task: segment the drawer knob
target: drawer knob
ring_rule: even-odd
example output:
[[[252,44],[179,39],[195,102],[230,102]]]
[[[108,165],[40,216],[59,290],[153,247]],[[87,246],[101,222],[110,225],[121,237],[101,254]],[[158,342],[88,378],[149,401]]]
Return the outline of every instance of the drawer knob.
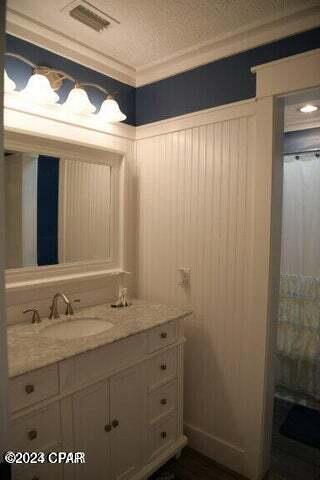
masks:
[[[40,477],[37,476],[33,476],[31,480],[40,480]]]
[[[107,433],[109,433],[111,431],[112,427],[110,424],[106,424],[104,428]]]
[[[33,440],[37,438],[37,432],[36,430],[32,430],[28,432],[28,438],[31,440]]]
[[[27,394],[29,394],[33,393],[35,389],[34,387],[35,386],[31,384],[27,384],[25,387],[25,390]]]
[[[160,335],[161,338],[163,339],[167,338],[167,332],[162,332]]]
[[[117,428],[119,425],[119,421],[116,419],[112,421],[112,426],[113,428]]]
[[[160,404],[162,405],[166,405],[167,404],[167,400],[168,399],[164,398],[160,400]]]
[[[167,365],[165,364],[161,364],[160,367],[161,370],[166,370],[167,369]]]
[[[161,434],[161,438],[164,439],[167,437],[167,432],[166,431],[162,431]]]

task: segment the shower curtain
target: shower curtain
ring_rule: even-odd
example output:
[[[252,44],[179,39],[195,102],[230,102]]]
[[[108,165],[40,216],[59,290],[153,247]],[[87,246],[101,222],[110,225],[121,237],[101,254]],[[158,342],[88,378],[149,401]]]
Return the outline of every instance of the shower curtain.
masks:
[[[284,159],[283,222],[282,227],[282,243],[280,297],[278,324],[278,363],[277,383],[292,391],[299,392],[320,400],[320,157],[313,152],[300,155],[287,155]]]

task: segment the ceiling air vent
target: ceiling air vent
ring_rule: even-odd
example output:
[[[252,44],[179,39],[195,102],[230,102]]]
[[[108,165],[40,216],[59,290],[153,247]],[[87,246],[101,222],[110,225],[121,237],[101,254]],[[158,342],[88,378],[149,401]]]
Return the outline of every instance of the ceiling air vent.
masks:
[[[101,32],[112,24],[119,24],[120,22],[105,13],[94,5],[85,0],[74,0],[68,3],[61,11],[90,28],[97,32]]]
[[[69,12],[70,16],[75,19],[93,29],[98,32],[99,32],[106,28],[110,25],[110,22],[104,19],[89,9],[82,5],[78,5]]]

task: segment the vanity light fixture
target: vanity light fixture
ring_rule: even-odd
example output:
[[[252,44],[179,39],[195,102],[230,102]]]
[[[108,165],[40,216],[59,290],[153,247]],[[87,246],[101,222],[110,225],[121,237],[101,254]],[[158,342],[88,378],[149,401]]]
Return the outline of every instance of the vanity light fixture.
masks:
[[[109,94],[102,104],[99,112],[97,115],[98,119],[103,121],[113,123],[122,121],[126,119],[126,115],[123,114],[120,109],[118,104],[110,94]]]
[[[59,99],[58,95],[51,87],[50,83],[48,79],[44,74],[34,73],[29,79],[26,86],[20,93],[27,101],[41,105],[52,105],[56,103]]]
[[[59,97],[55,90],[60,88],[64,80],[70,80],[74,85],[69,94],[66,101],[62,105],[62,110],[75,114],[84,115],[92,115],[96,110],[96,108],[90,101],[86,91],[83,87],[91,87],[102,91],[106,97],[101,106],[98,114],[93,116],[98,120],[99,124],[104,123],[113,123],[122,121],[127,118],[120,109],[118,104],[113,95],[105,89],[99,85],[94,83],[81,83],[74,78],[62,71],[41,66],[36,65],[24,57],[18,54],[6,52],[5,55],[18,59],[32,67],[33,73],[29,79],[27,85],[21,92],[17,92],[20,98],[29,103],[37,104],[43,106],[50,105],[54,105],[58,102]],[[8,93],[15,90],[15,82],[4,71],[5,92]],[[57,104],[57,109],[61,106]]]
[[[96,107],[91,103],[87,94],[85,90],[76,85],[70,92],[66,101],[63,105],[63,108],[71,113],[84,115],[93,113],[96,111]]]
[[[13,92],[16,88],[16,84],[15,83],[8,75],[5,69],[4,72],[4,91],[5,93],[9,93]]]
[[[307,104],[299,108],[299,111],[302,113],[310,113],[314,112],[318,110],[318,106],[310,104]]]

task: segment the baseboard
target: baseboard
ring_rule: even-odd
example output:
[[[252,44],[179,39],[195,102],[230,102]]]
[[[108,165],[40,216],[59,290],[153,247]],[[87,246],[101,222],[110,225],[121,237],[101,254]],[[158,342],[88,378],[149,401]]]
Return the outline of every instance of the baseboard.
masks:
[[[184,431],[188,439],[188,445],[192,448],[231,470],[243,475],[244,475],[245,451],[240,448],[195,427],[189,424],[184,424]]]

